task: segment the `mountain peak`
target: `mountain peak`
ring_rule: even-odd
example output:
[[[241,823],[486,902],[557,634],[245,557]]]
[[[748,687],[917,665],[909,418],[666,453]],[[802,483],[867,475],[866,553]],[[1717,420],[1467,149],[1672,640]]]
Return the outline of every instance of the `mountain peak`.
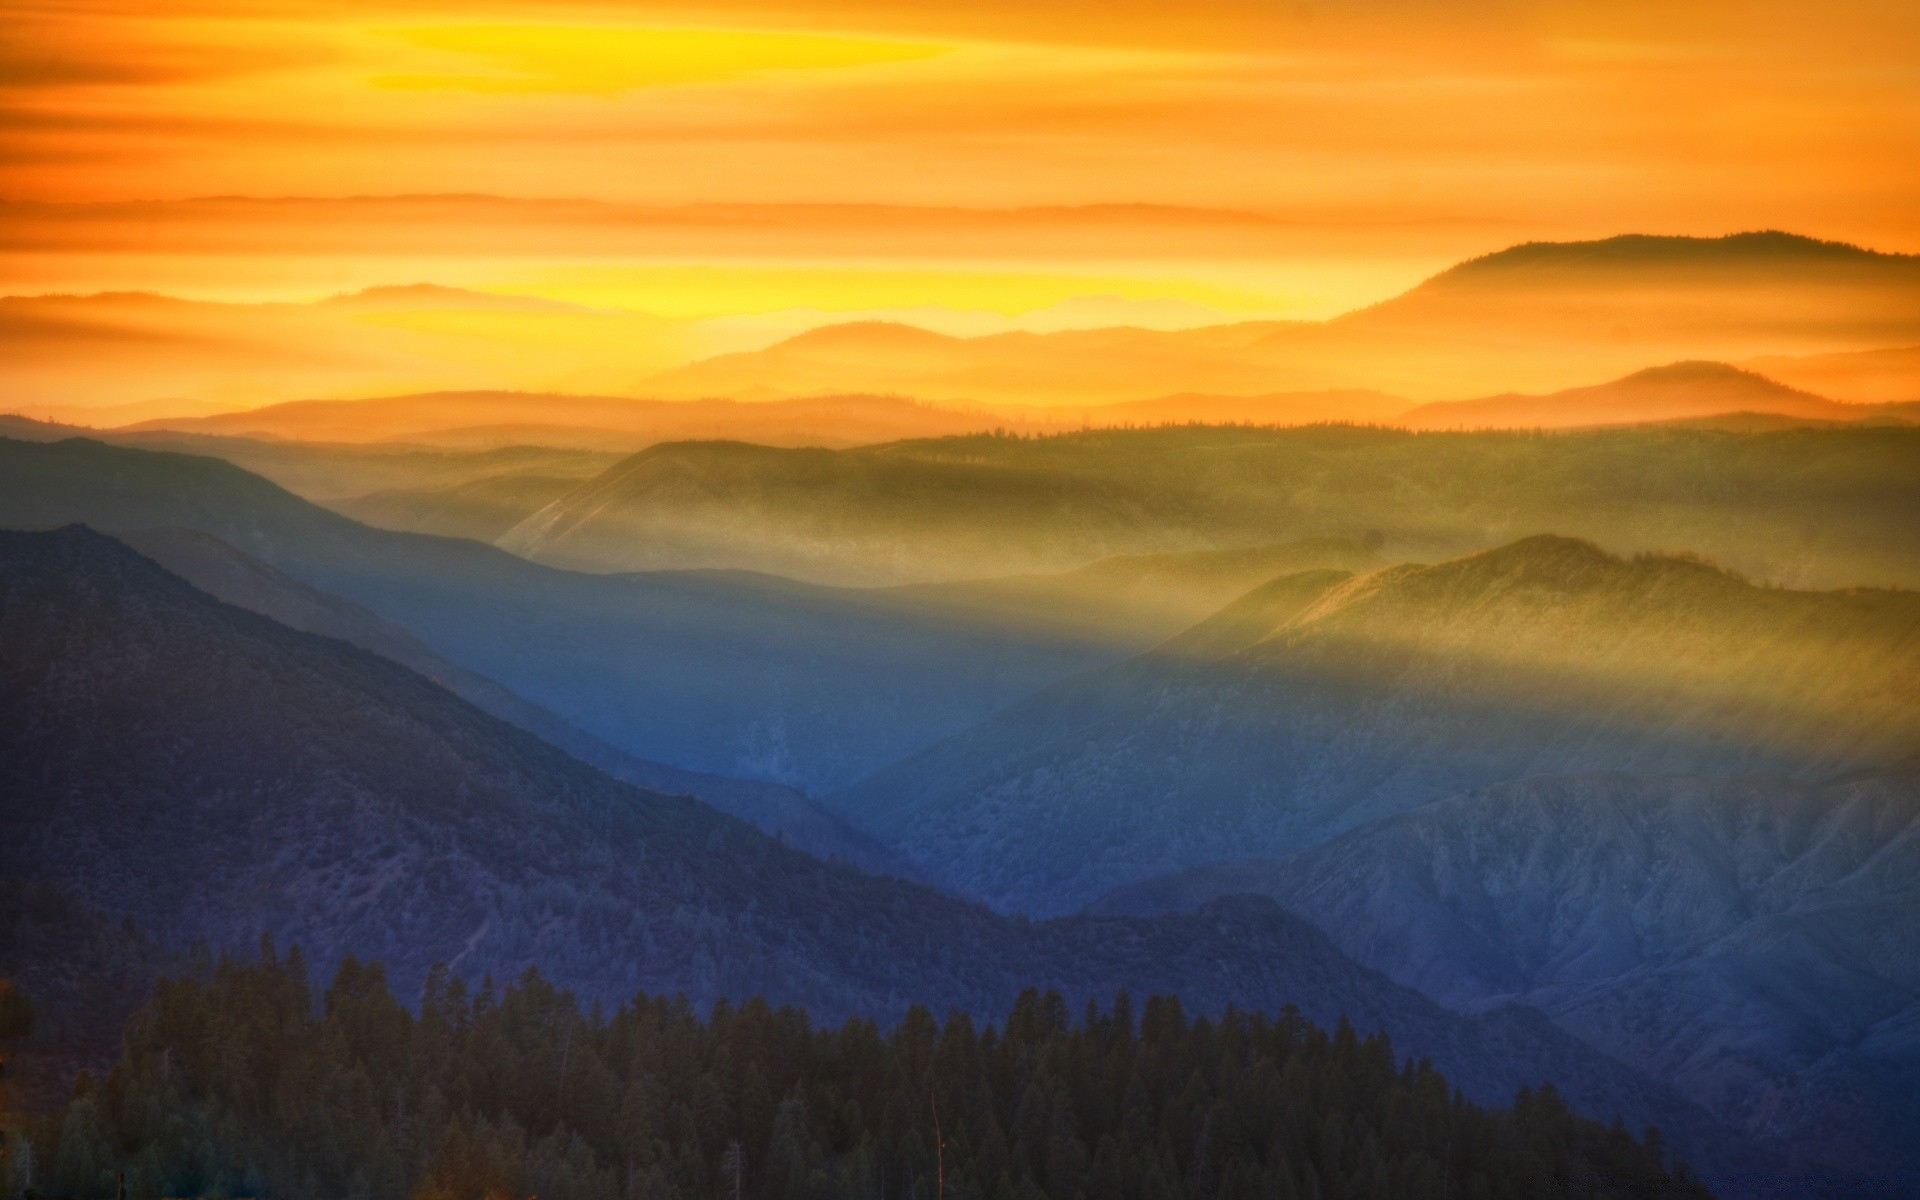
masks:
[[[1823,240],[1778,230],[1759,230],[1712,237],[1625,234],[1598,240],[1566,242],[1527,242],[1462,262],[1427,281],[1422,287],[1486,282],[1518,276],[1656,271],[1666,268],[1698,269],[1850,264],[1913,258],[1871,250],[1849,243]]]

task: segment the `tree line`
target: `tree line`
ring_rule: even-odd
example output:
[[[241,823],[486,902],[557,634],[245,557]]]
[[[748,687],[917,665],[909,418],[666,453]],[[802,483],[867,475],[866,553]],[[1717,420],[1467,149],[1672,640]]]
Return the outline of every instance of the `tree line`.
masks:
[[[1076,1020],[1057,993],[1027,990],[998,1026],[914,1007],[890,1030],[864,1019],[823,1030],[796,1008],[720,1001],[703,1021],[685,999],[641,995],[607,1013],[529,972],[507,987],[469,986],[443,966],[432,970],[416,1012],[395,999],[381,965],[345,959],[316,1002],[303,955],[265,945],[257,961],[222,960],[203,976],[166,980],[126,1027],[121,1060],[102,1078],[82,1075],[62,1108],[29,1119],[10,1161],[10,1194],[172,1196],[271,1196],[279,1200],[660,1200],[723,1197],[756,1200],[976,1197],[986,1200],[1472,1200],[1707,1196],[1705,1189],[1667,1155],[1656,1130],[1640,1136],[1573,1115],[1550,1084],[1521,1091],[1504,1111],[1470,1104],[1426,1062],[1400,1063],[1385,1037],[1319,1029],[1293,1012],[1192,1017],[1171,996],[1091,1006]]]

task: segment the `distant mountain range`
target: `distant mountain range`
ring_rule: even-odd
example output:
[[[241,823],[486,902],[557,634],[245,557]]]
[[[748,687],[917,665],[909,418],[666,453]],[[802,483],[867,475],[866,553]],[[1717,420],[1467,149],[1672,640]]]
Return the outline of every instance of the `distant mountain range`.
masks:
[[[1093,428],[1190,423],[1290,426],[1332,421],[1428,428],[1579,428],[1678,421],[1733,414],[1761,414],[1812,422],[1900,422],[1920,420],[1920,367],[1915,370],[1911,395],[1876,404],[1844,403],[1776,382],[1752,370],[1717,362],[1682,362],[1642,370],[1615,381],[1539,395],[1515,394],[1418,404],[1380,392],[1356,389],[1247,395],[1185,393],[1096,405],[1025,406],[937,405],[892,395],[825,395],[746,402],[728,399],[662,400],[505,392],[436,393],[351,400],[308,400],[208,415],[176,415],[117,426],[118,437],[160,431],[342,443],[397,442],[448,448],[480,448],[534,445],[596,451],[637,451],[661,442],[724,439],[771,446],[842,448],[908,439],[993,431],[1046,434]],[[1845,386],[1848,368],[1832,363],[1866,356],[1844,355],[1812,360],[1767,360],[1786,373],[1811,373]]]
[[[1093,906],[1105,914],[1187,911],[1224,894],[1260,893],[1311,919],[1358,959],[1452,1006],[1468,1010],[1515,1001],[1540,1008],[1590,1043],[1677,1085],[1693,1098],[1804,1162],[1860,1172],[1920,1174],[1912,1098],[1920,1094],[1920,774],[1908,766],[1824,783],[1623,775],[1543,776],[1502,783],[1374,823],[1288,859],[1211,864],[1119,889]]]
[[[330,442],[404,442],[463,447],[534,445],[634,451],[659,442],[724,438],[777,446],[845,447],[917,437],[935,437],[1009,426],[1027,431],[1056,431],[1081,427],[1083,413],[943,406],[887,395],[822,395],[762,402],[706,398],[675,401],[642,398],[493,391],[467,391],[344,400],[304,400],[209,416],[152,420],[123,427],[132,434],[154,429]]]
[[[1605,770],[1819,778],[1920,753],[1920,595],[1904,592],[1806,593],[1757,586],[1702,563],[1670,558],[1623,560],[1571,539],[1543,536],[1435,567],[1400,566],[1359,578],[1325,570],[1277,579],[1145,655],[1062,682],[834,797],[831,803],[892,843],[940,884],[1011,909],[1042,914],[1072,911],[1114,886],[1186,865],[1304,849],[1337,833],[1478,786],[1537,773]]]
[[[402,995],[416,990],[435,960],[469,976],[512,977],[534,962],[562,985],[607,1000],[682,989],[697,1001],[756,993],[803,1004],[818,1017],[895,1015],[912,1001],[998,1012],[1023,985],[1057,986],[1076,1004],[1126,986],[1136,994],[1177,993],[1197,1010],[1294,1003],[1314,1019],[1388,1030],[1399,1053],[1428,1056],[1471,1094],[1501,1100],[1520,1082],[1553,1078],[1580,1110],[1658,1123],[1709,1170],[1728,1164],[1726,1135],[1697,1109],[1521,1008],[1461,1017],[1345,958],[1319,933],[1265,901],[1224,901],[1195,916],[1018,922],[905,883],[819,862],[693,800],[669,798],[619,783],[382,657],[218,602],[111,539],[79,529],[0,535],[0,789],[24,802],[0,808],[0,873],[55,887],[176,943],[199,936],[226,950],[252,946],[262,931],[303,946],[321,973],[347,952],[386,960]],[[9,963],[33,987],[56,964]]]
[[[864,320],[812,329],[772,345],[640,314],[434,287],[381,288],[316,304],[213,304],[137,294],[0,298],[0,335],[9,347],[0,385],[14,404],[66,414],[79,404],[117,406],[169,396],[256,404],[397,391],[423,393],[356,408],[353,400],[284,404],[262,416],[209,417],[201,428],[317,438],[434,438],[480,447],[530,441],[632,450],[652,439],[695,436],[836,445],[979,430],[982,409],[1025,429],[1117,420],[1242,419],[1251,408],[1264,420],[1385,420],[1415,404],[1503,393],[1552,393],[1675,361],[1769,362],[1783,383],[1845,402],[1920,401],[1920,379],[1909,349],[1920,337],[1920,259],[1769,231],[1714,238],[1626,236],[1598,241],[1520,245],[1450,268],[1396,298],[1326,321],[1256,321],[1182,329],[1098,328],[956,337],[898,323]],[[607,391],[705,404],[683,413],[594,404]],[[806,400],[807,416],[741,413],[724,401]],[[564,404],[500,388],[587,393]],[[949,411],[887,405],[886,397],[911,397]],[[1140,406],[1133,414],[1092,410],[1126,401]],[[717,345],[763,347],[716,354]]]
[[[1424,401],[1505,391],[1547,392],[1665,362],[1702,359],[1736,361],[1760,355],[1808,355],[1920,345],[1920,257],[1883,254],[1775,231],[1710,238],[1626,236],[1594,242],[1525,244],[1461,264],[1384,303],[1323,322],[1255,322],[1182,331],[1101,330],[956,339],[901,326],[853,325],[819,329],[766,349],[712,358],[654,376],[642,390],[667,397],[725,396],[763,398],[841,392],[897,393],[932,400],[1089,404],[1186,391],[1234,394],[1370,389]]]

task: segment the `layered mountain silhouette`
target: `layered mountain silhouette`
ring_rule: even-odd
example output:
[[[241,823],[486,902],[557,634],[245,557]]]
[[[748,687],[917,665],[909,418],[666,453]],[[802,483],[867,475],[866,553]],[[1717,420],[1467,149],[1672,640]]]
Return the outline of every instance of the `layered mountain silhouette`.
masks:
[[[216,459],[119,448],[81,439],[43,444],[0,439],[0,525],[34,529],[83,522],[111,531],[167,527],[204,532],[306,584],[360,606],[409,631],[438,655],[494,682],[629,755],[694,771],[783,782],[818,790],[843,785],[949,733],[957,732],[1046,683],[1127,653],[1098,627],[1064,639],[1059,628],[1019,630],[990,615],[960,620],[952,607],[886,592],[816,587],[763,575],[695,572],[600,577],[551,570],[477,542],[376,530],[313,505]]]
[[[1589,537],[1618,550],[1692,550],[1769,579],[1816,587],[1881,582],[1920,586],[1912,510],[1920,505],[1920,430],[1903,427],[1790,430],[1754,437],[1716,430],[1618,429],[1546,437],[1516,432],[1417,434],[1384,429],[1182,427],[1092,431],[1048,438],[978,436],[924,440],[847,451],[780,449],[729,442],[659,445],[617,464],[522,521],[498,541],[520,555],[572,569],[607,571],[696,567],[746,568],[828,583],[911,583],[1065,571],[1102,557],[1252,547],[1309,538],[1378,539],[1393,557],[1438,559],[1549,531]]]
[[[639,313],[585,309],[544,300],[434,287],[386,287],[316,303],[223,303],[133,292],[0,297],[0,337],[9,349],[0,367],[0,388],[10,404],[36,408],[111,407],[163,397],[214,398],[256,406],[317,395],[350,396],[441,388],[556,387],[593,394],[686,360],[693,351],[682,325]]]
[[[1621,775],[1543,776],[1497,785],[1382,820],[1288,859],[1213,864],[1121,888],[1094,906],[1107,913],[1186,911],[1223,894],[1261,893],[1310,918],[1360,960],[1459,1009],[1516,1001],[1542,1008],[1573,1033],[1677,1085],[1688,1095],[1812,1166],[1886,1174],[1920,1171],[1909,1106],[1920,1085],[1920,779],[1908,766],[1825,783]]]
[[[885,770],[832,801],[951,889],[1034,914],[1071,911],[1120,883],[1207,861],[1294,852],[1361,824],[1477,786],[1544,772],[1611,770],[1814,778],[1900,760],[1920,749],[1920,596],[1901,592],[1807,593],[1757,586],[1713,567],[1677,558],[1618,559],[1575,539],[1542,536],[1450,563],[1392,568],[1360,578],[1321,571],[1277,579],[1146,655],[1057,684],[975,728]]]
[[[1094,403],[1185,391],[1242,394],[1361,388],[1428,401],[1506,391],[1552,391],[1668,361],[1836,353],[1916,344],[1920,332],[1920,260],[1773,231],[1714,238],[1626,236],[1591,242],[1526,244],[1463,263],[1386,302],[1324,322],[1256,322],[1184,331],[1102,330],[957,339],[899,326],[853,325],[815,330],[768,349],[713,358],[655,376],[646,390],[668,396],[786,396],[830,392],[895,392],[932,400]]]
[[[72,529],[0,536],[0,787],[23,802],[0,808],[0,872],[59,888],[111,916],[131,915],[163,939],[203,937],[222,949],[251,946],[263,931],[303,946],[321,970],[347,952],[384,959],[402,992],[416,989],[435,960],[467,976],[511,977],[533,962],[564,986],[603,999],[681,990],[697,1000],[761,993],[828,1019],[857,1013],[889,1018],[914,1001],[995,1012],[1024,985],[1058,986],[1076,1002],[1126,987],[1137,993],[1176,992],[1197,1009],[1295,1004],[1314,1018],[1388,1030],[1400,1052],[1428,1056],[1471,1094],[1504,1097],[1520,1081],[1553,1077],[1582,1110],[1656,1121],[1712,1164],[1717,1130],[1700,1112],[1522,1008],[1462,1018],[1342,956],[1320,933],[1265,901],[1225,901],[1196,916],[1019,922],[905,883],[815,861],[704,805],[623,785],[380,656],[220,603],[104,535]]]
[[[707,398],[672,401],[644,398],[493,391],[468,391],[343,400],[304,400],[209,416],[152,420],[126,427],[129,433],[152,429],[335,442],[397,441],[440,446],[482,447],[532,444],[633,451],[658,442],[697,439],[739,439],[766,445],[840,447],[1011,427],[1032,431],[1079,427],[1082,414],[932,405],[894,395],[816,395],[762,402]]]
[[[1763,414],[1812,421],[1853,421],[1879,414],[1877,406],[1847,405],[1780,384],[1752,372],[1714,362],[1687,362],[1641,371],[1612,383],[1540,396],[1512,395],[1422,405],[1401,415],[1395,422],[1417,428],[1561,428],[1665,422],[1733,414]]]
[[[714,406],[684,415],[615,411],[609,425],[591,417],[592,393],[632,390],[653,399],[753,401],[865,396],[813,414],[811,436],[836,444],[960,430],[912,423],[958,419],[888,407],[870,397],[905,396],[938,404],[1095,406],[1165,397],[1274,397],[1271,419],[1386,419],[1379,393],[1425,402],[1509,392],[1548,393],[1667,362],[1841,355],[1920,345],[1920,259],[1773,231],[1712,238],[1625,236],[1598,241],[1520,245],[1455,266],[1394,299],[1323,322],[1254,321],[1175,330],[1119,327],[959,338],[891,322],[863,321],[817,328],[763,349],[714,356],[684,322],[443,288],[381,288],[321,304],[214,304],[130,293],[0,298],[0,333],[10,348],[0,382],[17,405],[121,405],[167,396],[241,398],[258,403],[429,387],[452,390],[357,408],[335,402],[285,406],[262,418],[212,418],[215,428],[307,437],[419,436],[429,427],[477,445],[544,439],[633,449],[634,422],[719,424],[661,436],[792,437],[790,420]],[[1827,390],[1799,377],[1786,383],[1848,401],[1911,400],[1920,394],[1888,394],[1888,380],[1914,381],[1911,370],[1884,362],[1872,371],[1829,373],[1845,390]],[[562,404],[492,390],[503,386],[588,393]]]

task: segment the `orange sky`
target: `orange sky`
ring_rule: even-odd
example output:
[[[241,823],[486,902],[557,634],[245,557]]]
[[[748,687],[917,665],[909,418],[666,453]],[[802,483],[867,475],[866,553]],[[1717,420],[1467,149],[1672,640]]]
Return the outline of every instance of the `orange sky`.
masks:
[[[15,0],[0,18],[0,253],[0,292],[139,288],[211,299],[299,299],[381,283],[425,280],[686,318],[939,310],[955,330],[1114,296],[1164,325],[1240,316],[1323,316],[1391,294],[1452,261],[1524,239],[1778,227],[1896,250],[1920,251],[1920,6],[1905,0],[1626,2],[1619,0],[1227,0],[1223,2],[772,0],[574,3]],[[134,205],[213,196],[339,198],[452,193],[605,204],[608,208],[445,202],[436,213],[376,204]],[[1062,213],[1085,204],[1169,206]]]

